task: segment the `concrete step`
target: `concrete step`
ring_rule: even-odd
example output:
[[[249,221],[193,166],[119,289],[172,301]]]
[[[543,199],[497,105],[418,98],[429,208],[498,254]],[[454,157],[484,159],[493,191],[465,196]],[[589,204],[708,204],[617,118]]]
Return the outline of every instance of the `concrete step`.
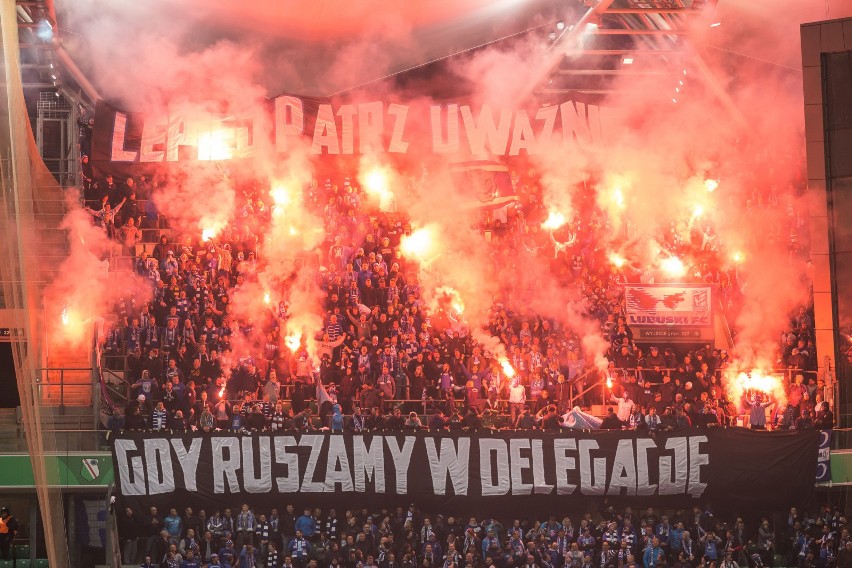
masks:
[[[17,422],[17,412],[15,408],[0,408],[0,437],[4,432],[8,426],[15,426]]]
[[[48,354],[48,362],[58,364],[49,366],[56,367],[73,367],[67,363],[72,362],[89,361],[91,355],[88,347],[76,346],[71,346],[57,342],[50,342]],[[86,342],[80,345],[89,345],[88,341],[92,338],[92,330],[86,327]]]
[[[70,408],[63,411],[56,409],[44,409],[42,412],[43,419],[48,420],[52,420],[54,417],[59,416],[66,420],[72,420],[68,416],[81,418],[81,420],[91,418],[93,412],[91,408]]]
[[[58,386],[44,386],[40,389],[42,404],[46,406],[80,407],[91,408],[93,400],[92,386],[84,385],[65,385],[64,387]]]
[[[62,262],[68,255],[66,250],[58,250],[54,251],[50,251],[42,254],[39,254],[38,258],[39,264],[44,263],[53,263],[57,264]]]
[[[17,409],[0,409],[0,453],[6,453],[23,452],[27,451],[27,445],[23,435],[23,432],[17,418]]]
[[[90,345],[90,337],[82,342],[83,347],[71,349],[62,345],[49,345],[46,370],[42,371],[40,378],[40,392],[42,404],[52,405],[91,407],[93,399],[93,383],[91,367],[91,354],[89,349],[84,346]]]
[[[62,219],[65,215],[65,211],[48,211],[46,212],[38,211],[34,214],[37,219],[49,221],[52,226],[58,227],[60,224]]]
[[[52,236],[45,235],[37,237],[34,241],[42,245],[42,249],[41,247],[38,252],[60,249],[68,249],[68,238],[67,233],[63,234],[58,232],[54,232]]]
[[[25,439],[22,437],[17,437],[13,440],[0,439],[0,453],[17,453],[28,452],[28,446]]]
[[[36,258],[38,263],[42,261],[47,262],[55,261],[59,257],[66,257],[70,255],[70,249],[67,243],[49,241],[47,242],[33,242],[28,244],[38,252]]]
[[[47,229],[37,234],[34,238],[29,240],[31,243],[40,245],[43,244],[68,244],[68,234],[66,230]]]
[[[53,215],[60,214],[64,215],[67,211],[64,201],[62,200],[60,195],[59,200],[49,199],[40,199],[37,204],[38,211],[37,215]]]
[[[48,430],[87,430],[92,429],[95,423],[95,419],[91,412],[91,408],[88,408],[88,414],[79,414],[68,412],[73,409],[66,409],[66,414],[55,414],[49,418],[43,418],[45,426]]]

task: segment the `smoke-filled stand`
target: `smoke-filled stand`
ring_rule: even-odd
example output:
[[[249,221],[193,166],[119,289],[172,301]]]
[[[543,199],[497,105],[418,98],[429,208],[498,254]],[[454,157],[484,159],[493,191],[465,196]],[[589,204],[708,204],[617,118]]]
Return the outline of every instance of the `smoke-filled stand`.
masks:
[[[324,0],[311,7],[271,2],[108,3],[9,0],[0,4],[2,53],[0,331],[0,565],[216,568],[600,567],[830,568],[850,565],[847,353],[852,347],[844,286],[849,79],[851,5],[843,0],[738,3],[725,0],[541,0],[414,5]]]

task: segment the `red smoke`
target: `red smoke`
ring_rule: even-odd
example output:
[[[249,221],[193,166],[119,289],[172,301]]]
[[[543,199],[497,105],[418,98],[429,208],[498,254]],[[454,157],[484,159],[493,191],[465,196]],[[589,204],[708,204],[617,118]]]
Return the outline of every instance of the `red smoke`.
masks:
[[[805,211],[801,196],[803,163],[801,82],[792,48],[773,54],[749,51],[764,45],[797,46],[792,20],[822,16],[817,9],[782,10],[776,2],[738,3],[729,14],[723,2],[715,16],[723,25],[696,34],[695,47],[715,76],[712,80],[693,65],[649,64],[646,69],[664,71],[665,79],[644,80],[631,75],[617,80],[630,94],[614,95],[602,104],[610,108],[604,138],[575,151],[541,145],[537,155],[516,164],[546,210],[560,213],[573,225],[579,212],[597,208],[601,254],[645,281],[666,280],[664,261],[674,256],[664,242],[670,231],[687,240],[700,227],[712,226],[712,246],[736,268],[744,293],[735,323],[737,349],[745,365],[774,360],[778,334],[787,326],[790,310],[808,301],[803,258],[790,254],[788,210]],[[232,41],[192,40],[194,21],[173,20],[166,29],[134,25],[135,33],[127,34],[127,14],[106,10],[94,17],[87,4],[66,7],[74,24],[99,33],[88,35],[87,63],[106,98],[153,114],[189,108],[235,115],[277,93],[264,87],[275,65],[287,86],[322,85],[331,90],[365,83],[400,66],[399,53],[420,57],[431,48],[412,41],[410,32],[423,33],[423,27],[449,18],[440,12],[385,11],[362,28],[351,27],[359,11],[376,4],[347,6],[335,17],[314,16],[302,7],[285,20],[311,42],[274,50],[274,45],[242,35]],[[528,248],[556,239],[556,230],[541,229],[541,219],[529,219],[525,235],[514,235],[496,247],[482,231],[470,229],[476,215],[442,169],[444,160],[424,155],[421,166],[431,174],[424,180],[419,171],[401,172],[391,185],[393,208],[410,220],[412,230],[428,227],[436,252],[427,259],[397,259],[419,279],[426,304],[436,309],[450,289],[462,302],[464,324],[499,356],[502,348],[481,331],[489,322],[495,300],[553,318],[582,337],[588,362],[602,366],[607,343],[589,312],[588,297],[597,291],[565,287],[565,275],[554,271]],[[304,334],[308,349],[325,316],[314,277],[321,267],[302,264],[302,253],[311,251],[326,239],[324,221],[308,211],[299,194],[315,175],[306,148],[293,150],[285,164],[278,164],[269,140],[235,176],[253,175],[264,192],[283,184],[290,192],[259,248],[258,284],[233,293],[234,318],[247,321],[268,309],[263,297],[291,302],[287,334]],[[235,188],[224,172],[188,165],[154,196],[161,208],[188,235],[197,239],[205,228],[218,232],[237,218]],[[479,88],[471,99],[511,108],[530,107],[511,86],[522,85],[536,77],[532,63],[543,58],[544,45],[532,36],[508,48],[503,44],[481,51],[454,67]],[[364,155],[358,174],[363,186],[374,167],[394,168],[385,155]],[[694,248],[676,257],[692,279],[703,279]],[[238,23],[252,31],[268,25],[252,8]],[[288,62],[282,54],[298,53],[314,77],[298,76],[293,57]],[[141,21],[155,21],[146,2],[127,12]],[[231,3],[213,2],[209,12],[222,23]],[[720,101],[709,81],[716,81],[731,98],[734,108]],[[773,211],[749,214],[770,198],[779,204]],[[344,35],[324,45],[319,32]],[[470,1],[459,7],[485,9],[485,3]],[[743,21],[763,21],[764,25],[742,29]],[[708,179],[719,180],[718,190],[707,191]],[[267,207],[277,201],[274,193],[263,198]],[[98,305],[86,305],[91,314],[104,312]],[[570,227],[555,243],[570,241]],[[395,96],[386,84],[381,87],[382,96]]]

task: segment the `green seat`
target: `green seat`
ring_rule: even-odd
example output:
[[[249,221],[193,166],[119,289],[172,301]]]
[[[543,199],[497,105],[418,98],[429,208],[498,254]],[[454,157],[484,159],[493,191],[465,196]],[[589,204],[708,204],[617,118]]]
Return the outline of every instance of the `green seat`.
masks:
[[[18,544],[14,546],[15,554],[15,559],[29,559],[30,555],[30,546],[26,544]]]
[[[32,563],[30,559],[17,559],[15,563],[15,568],[32,568]]]
[[[48,559],[36,559],[35,562],[34,567],[37,568],[49,568],[49,564]]]
[[[12,560],[0,560],[0,568],[14,568],[14,564]]]

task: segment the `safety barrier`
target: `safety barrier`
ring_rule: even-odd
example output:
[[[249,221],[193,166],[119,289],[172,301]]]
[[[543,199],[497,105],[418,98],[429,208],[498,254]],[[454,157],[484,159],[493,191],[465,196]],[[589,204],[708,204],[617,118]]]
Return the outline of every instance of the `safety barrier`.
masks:
[[[639,381],[658,375],[669,375],[678,369],[671,367],[652,369],[635,367],[607,369],[603,372],[592,367],[567,381],[569,390],[567,400],[558,401],[561,412],[577,406],[587,409],[598,401],[603,405],[611,404],[612,387],[626,376],[634,377]],[[127,358],[125,354],[111,355],[101,354],[103,380],[110,394],[114,396],[115,402],[126,403],[132,397],[132,385],[125,377],[127,366]],[[396,398],[383,404],[387,408],[404,405],[408,409],[421,408],[424,415],[432,414],[437,408],[448,409],[448,401],[437,396],[428,399],[418,398]],[[768,374],[779,376],[789,385],[798,375],[803,375],[806,383],[810,377],[817,378],[817,372],[793,368],[762,370]],[[742,372],[748,373],[753,369],[727,368],[714,370],[714,374],[721,383],[722,374],[738,374]],[[293,383],[282,384],[281,400],[289,404],[292,400],[292,392],[296,388]],[[509,415],[509,399],[499,398],[497,402],[500,414]],[[453,404],[459,409],[463,409],[464,405],[463,401],[457,399]],[[229,403],[241,403],[245,400],[228,400]]]
[[[52,367],[35,369],[36,375],[35,380],[39,395],[39,400],[48,405],[58,405],[61,413],[65,411],[67,402],[73,401],[78,402],[92,396],[93,385],[90,377],[94,370],[90,367]],[[78,380],[72,383],[66,380],[66,374],[73,374],[77,376],[85,372],[89,380],[82,382]]]

